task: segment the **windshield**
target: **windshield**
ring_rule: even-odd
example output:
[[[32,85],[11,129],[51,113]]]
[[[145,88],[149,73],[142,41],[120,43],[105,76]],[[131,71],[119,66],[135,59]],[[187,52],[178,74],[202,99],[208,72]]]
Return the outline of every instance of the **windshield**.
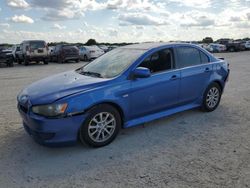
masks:
[[[83,74],[92,76],[96,76],[104,78],[111,78],[117,76],[121,73],[132,63],[141,55],[145,52],[144,50],[136,49],[126,49],[120,48],[111,51],[98,58],[97,59],[78,70],[80,74]]]
[[[33,49],[44,48],[45,46],[45,42],[43,41],[33,41],[29,43],[31,44],[30,45],[31,49]]]

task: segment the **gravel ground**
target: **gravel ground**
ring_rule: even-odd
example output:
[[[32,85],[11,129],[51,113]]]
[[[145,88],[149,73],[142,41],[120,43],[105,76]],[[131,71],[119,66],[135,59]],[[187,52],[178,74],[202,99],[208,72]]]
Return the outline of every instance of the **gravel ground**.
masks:
[[[0,187],[102,187],[153,187],[204,188],[208,187],[215,188],[239,188],[250,187],[250,79],[250,52],[218,54],[229,61],[231,69],[230,80],[227,85],[220,105],[217,110],[211,113],[204,113],[197,110],[193,110],[177,114],[170,117],[148,123],[144,126],[140,126],[123,130],[113,143],[103,148],[94,149],[80,144],[71,147],[49,148],[36,144],[24,131],[21,124],[21,119],[16,108],[16,95],[22,88],[35,81],[50,75],[78,67],[82,64],[65,64],[61,65],[52,63],[48,65],[34,65],[26,67],[18,65],[13,68],[0,68],[0,174]]]

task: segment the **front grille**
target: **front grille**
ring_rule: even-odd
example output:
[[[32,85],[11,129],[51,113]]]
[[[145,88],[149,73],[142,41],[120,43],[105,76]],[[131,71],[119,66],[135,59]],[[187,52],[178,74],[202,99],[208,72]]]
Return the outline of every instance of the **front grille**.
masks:
[[[19,103],[19,108],[22,112],[27,113],[28,112],[28,108],[23,106],[24,105],[20,105]]]

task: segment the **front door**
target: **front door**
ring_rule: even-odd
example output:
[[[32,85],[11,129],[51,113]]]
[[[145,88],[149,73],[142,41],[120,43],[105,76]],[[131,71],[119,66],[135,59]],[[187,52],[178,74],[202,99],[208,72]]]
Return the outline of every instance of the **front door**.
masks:
[[[180,71],[174,69],[174,62],[173,53],[172,49],[165,49],[156,52],[145,58],[145,60],[137,67],[145,67],[151,70],[151,77],[145,78],[137,78],[131,81],[130,103],[131,111],[131,119],[133,119],[150,114],[159,112],[167,109],[177,105],[178,103],[179,97],[180,75]]]

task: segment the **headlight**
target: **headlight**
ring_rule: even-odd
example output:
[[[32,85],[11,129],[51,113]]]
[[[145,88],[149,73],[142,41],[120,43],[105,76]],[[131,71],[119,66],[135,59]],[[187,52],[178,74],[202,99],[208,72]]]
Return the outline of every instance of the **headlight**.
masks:
[[[65,104],[57,104],[45,105],[41,105],[32,107],[32,109],[33,113],[38,114],[43,116],[52,117],[60,116],[60,115],[64,114],[65,111],[67,107],[67,103],[63,103]]]

